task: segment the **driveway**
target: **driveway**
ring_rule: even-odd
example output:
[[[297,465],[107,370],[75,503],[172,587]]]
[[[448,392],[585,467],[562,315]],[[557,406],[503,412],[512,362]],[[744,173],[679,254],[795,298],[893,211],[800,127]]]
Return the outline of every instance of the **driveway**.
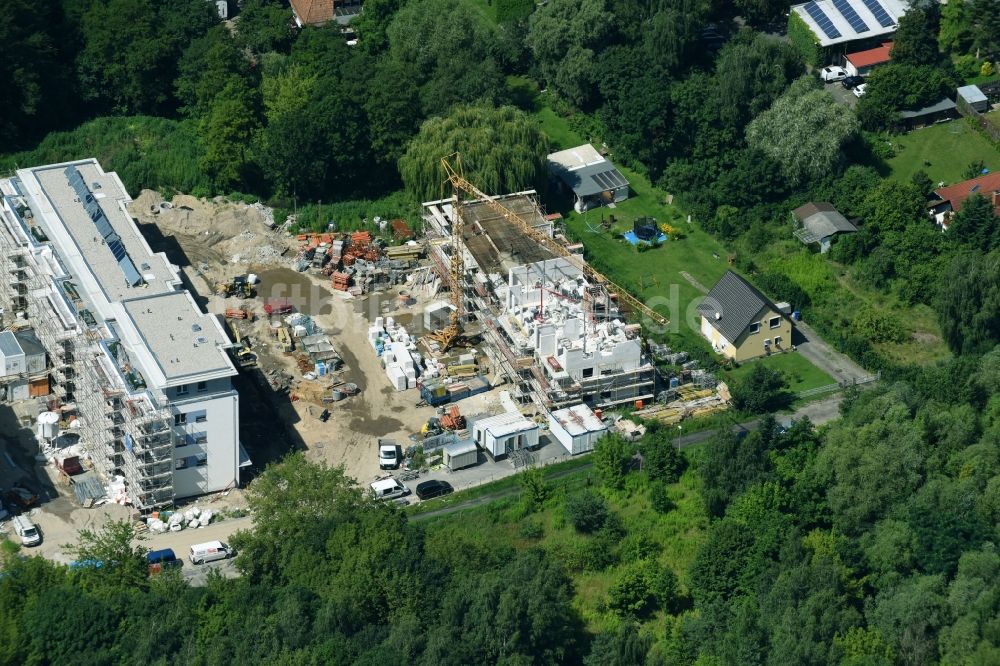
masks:
[[[858,103],[858,99],[851,90],[844,88],[840,81],[823,84],[825,89],[840,103],[852,108]]]
[[[795,334],[793,338],[798,352],[819,368],[825,372],[838,383],[853,382],[871,375],[848,357],[832,348],[807,324],[801,321],[795,323]]]

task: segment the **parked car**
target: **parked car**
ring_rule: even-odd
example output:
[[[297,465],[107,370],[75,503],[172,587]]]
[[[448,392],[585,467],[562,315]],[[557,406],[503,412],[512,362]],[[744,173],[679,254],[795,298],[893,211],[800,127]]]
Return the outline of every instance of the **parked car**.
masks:
[[[417,485],[416,490],[417,497],[421,500],[426,500],[442,496],[453,492],[453,487],[447,482],[439,480],[428,480]]]
[[[197,565],[229,558],[235,556],[235,551],[225,543],[217,540],[191,546],[189,556],[191,563]]]
[[[37,528],[29,518],[25,515],[19,515],[14,517],[13,521],[13,527],[15,534],[19,537],[21,544],[27,547],[38,546],[41,542],[41,535]]]
[[[409,488],[394,478],[388,478],[376,481],[370,484],[374,499],[379,500],[389,500],[407,496],[410,492]]]
[[[867,84],[863,83],[855,87],[852,92],[855,96],[859,98],[865,94]]]
[[[393,469],[397,469],[400,465],[402,461],[402,451],[400,446],[393,442],[386,440],[379,440],[379,467],[384,470]]]
[[[860,85],[864,83],[864,78],[860,76],[848,76],[841,81],[842,85],[845,89],[852,89],[856,86]]]
[[[827,66],[822,69],[820,75],[821,80],[825,82],[830,82],[841,81],[848,77],[848,72],[844,68],[837,66]]]
[[[149,551],[147,555],[148,566],[150,574],[156,574],[169,567],[182,566],[182,561],[177,558],[173,550],[169,548],[164,549]]]

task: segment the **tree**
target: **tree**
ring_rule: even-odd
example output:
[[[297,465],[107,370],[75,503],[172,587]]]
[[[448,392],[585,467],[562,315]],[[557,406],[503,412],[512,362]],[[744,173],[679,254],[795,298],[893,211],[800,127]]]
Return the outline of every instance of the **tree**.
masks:
[[[201,0],[180,0],[176,2],[155,4],[148,0],[99,0],[90,4],[82,16],[83,47],[77,60],[82,98],[118,113],[164,113],[172,108],[173,100],[169,83],[175,80],[179,56],[194,38],[203,34],[218,21],[214,6]]]
[[[495,7],[497,21],[502,23],[507,22],[521,21],[528,18],[535,8],[535,3],[531,0],[496,0]]]
[[[566,497],[564,510],[568,521],[576,530],[585,533],[592,533],[601,529],[607,521],[609,516],[609,510],[604,498],[588,490],[584,490]]]
[[[503,74],[490,50],[490,45],[496,41],[495,29],[473,14],[469,4],[458,0],[415,0],[402,6],[386,30],[389,47],[389,56],[394,62],[408,65],[412,79],[407,83],[418,88],[422,111],[427,116],[446,113],[457,104],[499,103],[504,89]]]
[[[954,257],[940,279],[937,287],[936,308],[944,339],[954,353],[984,353],[1000,342],[1000,253],[995,251],[985,255],[974,253],[961,253]]]
[[[620,490],[624,487],[625,478],[631,466],[634,453],[633,446],[621,436],[616,434],[607,434],[599,439],[596,443],[592,454],[594,469],[602,485],[608,488]]]
[[[652,421],[646,425],[647,430],[640,443],[640,450],[642,454],[644,467],[650,478],[662,481],[666,483],[676,483],[687,466],[687,461],[673,443],[670,432],[661,422]]]
[[[936,633],[943,623],[945,613],[944,582],[941,576],[914,576],[896,587],[879,593],[869,613],[869,621],[892,646],[898,663],[923,664],[936,662],[938,655]]]
[[[544,192],[547,176],[545,161],[548,151],[548,142],[535,121],[520,110],[507,106],[498,108],[480,106],[455,108],[446,118],[436,117],[425,122],[399,161],[399,170],[407,189],[418,200],[425,201],[442,197],[443,174],[440,159],[459,152],[466,179],[488,194],[500,194],[534,188]]]
[[[536,468],[532,468],[526,470],[519,475],[518,479],[522,489],[525,503],[532,510],[540,509],[549,495],[549,490],[545,482],[544,475],[540,469]]]
[[[596,56],[608,43],[611,31],[606,0],[554,0],[541,6],[531,15],[526,40],[546,85],[552,87],[569,102],[582,108],[589,108],[595,100],[595,87],[599,77],[596,68]]]
[[[121,589],[133,587],[143,589],[148,581],[148,564],[146,556],[147,549],[140,546],[133,546],[135,534],[131,524],[127,520],[109,522],[97,530],[85,529],[80,531],[77,544],[68,546],[77,561],[92,564],[80,570],[87,573],[89,577],[107,583],[109,587]]]
[[[785,176],[795,184],[807,179],[819,178],[835,170],[843,159],[842,146],[857,133],[858,125],[852,114],[844,114],[843,107],[819,87],[813,78],[805,77],[794,83],[784,95],[776,101],[772,107],[755,118],[747,128],[747,144],[761,151],[773,158],[780,165]]]
[[[734,5],[744,18],[748,20],[751,24],[759,26],[765,26],[780,18],[784,12],[788,11],[789,3],[785,0],[734,0]]]
[[[935,65],[940,61],[940,54],[938,49],[936,17],[934,9],[912,8],[899,18],[898,27],[893,39],[893,46],[890,53],[893,63],[912,66]]]
[[[785,390],[789,384],[780,370],[770,369],[765,363],[758,362],[753,364],[749,372],[741,379],[734,381],[731,388],[733,404],[736,408],[748,413],[757,414],[768,412],[780,407],[786,399]]]
[[[0,62],[5,63],[0,69],[0,89],[4,90],[5,103],[0,104],[0,142],[5,143],[7,152],[14,145],[52,127],[68,113],[74,113],[74,106],[67,103],[73,92],[73,81],[69,43],[71,39],[70,26],[63,26],[64,18],[60,3],[55,0],[32,2],[25,0],[12,0],[5,4],[3,14],[0,18]]]
[[[228,30],[222,26],[215,26],[203,36],[194,40],[181,56],[178,68],[178,76],[174,83],[177,98],[180,103],[179,111],[189,117],[200,118],[207,114],[214,99],[230,82],[234,78],[241,79],[246,85],[251,83],[247,64]]]
[[[863,128],[873,130],[891,128],[897,121],[896,111],[908,109],[916,109],[939,101],[954,87],[951,78],[945,71],[932,65],[916,65],[895,61],[878,68],[868,77],[866,89],[856,108],[859,121]]]
[[[241,78],[233,78],[212,101],[207,114],[199,124],[199,134],[205,149],[200,165],[219,187],[225,189],[237,187],[247,181],[249,167],[252,161],[249,154],[252,140],[260,125],[258,102],[253,92]]]
[[[271,0],[243,0],[240,11],[236,20],[235,31],[236,37],[240,44],[254,54],[262,54],[274,51],[286,53],[294,40],[291,28],[293,24],[292,14],[289,8]]]
[[[655,561],[645,560],[627,566],[620,572],[608,592],[608,606],[622,617],[642,617],[657,609],[668,610],[675,599],[677,591],[677,580],[675,574],[669,569],[661,567]]]
[[[965,200],[949,226],[947,235],[948,239],[975,249],[987,252],[1000,245],[1000,220],[997,216],[991,200],[982,195],[977,193]]]

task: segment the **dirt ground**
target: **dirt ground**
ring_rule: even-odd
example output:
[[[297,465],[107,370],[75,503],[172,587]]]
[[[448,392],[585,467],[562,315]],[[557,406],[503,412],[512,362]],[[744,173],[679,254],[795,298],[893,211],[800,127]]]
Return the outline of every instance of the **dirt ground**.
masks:
[[[249,339],[258,360],[256,370],[243,371],[236,384],[242,395],[241,438],[257,468],[293,449],[304,449],[310,459],[343,466],[348,474],[365,485],[378,475],[377,438],[391,438],[406,446],[435,410],[416,406],[420,399],[417,390],[394,392],[366,336],[373,315],[390,313],[403,323],[422,310],[419,300],[407,309],[398,309],[398,291],[356,299],[328,287],[328,278],[312,273],[300,273],[291,268],[298,243],[286,231],[269,229],[272,220],[265,209],[221,200],[202,200],[182,195],[175,196],[167,209],[158,193],[144,190],[129,208],[155,251],[165,251],[172,262],[180,267],[186,281],[208,312],[221,313],[227,308],[241,306],[255,310],[257,320],[233,322],[240,334]],[[316,381],[304,380],[297,359],[303,355],[297,350],[289,355],[280,350],[263,310],[264,302],[275,297],[289,298],[297,311],[310,315],[328,336],[345,363],[340,371]],[[258,275],[257,297],[245,301],[215,297],[214,285],[244,272]],[[336,382],[354,383],[360,388],[359,394],[337,403],[323,403],[319,395]],[[330,410],[330,419],[323,424],[318,418],[325,408]]]

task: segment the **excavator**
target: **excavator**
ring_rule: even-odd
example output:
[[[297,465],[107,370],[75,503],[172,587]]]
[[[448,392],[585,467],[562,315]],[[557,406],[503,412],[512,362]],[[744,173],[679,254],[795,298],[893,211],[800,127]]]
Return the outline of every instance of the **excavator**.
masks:
[[[578,255],[571,252],[558,242],[544,233],[536,229],[526,220],[500,203],[496,198],[483,192],[464,177],[459,153],[454,153],[441,159],[441,165],[446,177],[445,182],[450,183],[453,189],[454,219],[452,223],[450,289],[453,308],[450,318],[449,325],[428,335],[446,351],[462,341],[462,324],[464,311],[463,285],[464,281],[464,224],[461,205],[463,195],[477,201],[483,201],[511,224],[516,225],[523,234],[537,242],[557,257],[563,257],[579,268],[592,283],[602,286],[634,315],[638,315],[661,326],[666,326],[669,322],[664,316],[651,309],[624,289],[594,269]]]
[[[226,282],[221,283],[217,285],[216,289],[217,295],[227,298],[231,297],[246,298],[251,298],[255,295],[255,291],[247,275],[239,275]]]
[[[230,321],[229,326],[236,346],[232,350],[238,364],[242,367],[250,367],[256,364],[257,360],[256,354],[252,350],[249,340],[241,336],[238,328],[234,322]]]

